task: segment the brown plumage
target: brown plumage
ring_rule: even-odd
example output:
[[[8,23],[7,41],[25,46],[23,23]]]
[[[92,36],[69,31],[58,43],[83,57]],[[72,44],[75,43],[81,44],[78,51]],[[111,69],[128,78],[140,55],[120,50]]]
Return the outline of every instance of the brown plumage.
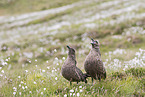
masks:
[[[69,81],[70,81],[70,86],[71,84],[71,82],[77,82],[77,83],[81,81],[84,81],[86,84],[87,82],[85,73],[84,75],[83,73],[77,66],[76,68],[77,61],[76,63],[75,50],[74,49],[68,46],[66,47],[69,49],[68,56],[61,69],[62,76]]]
[[[92,48],[88,55],[87,56],[85,60],[84,66],[85,70],[87,73],[87,74],[91,76],[92,80],[92,85],[93,83],[93,79],[95,79],[101,81],[101,78],[105,79],[106,77],[106,71],[104,65],[103,67],[103,63],[101,59],[101,55],[99,45],[100,45],[99,42],[92,39],[92,43],[90,44],[92,44]]]

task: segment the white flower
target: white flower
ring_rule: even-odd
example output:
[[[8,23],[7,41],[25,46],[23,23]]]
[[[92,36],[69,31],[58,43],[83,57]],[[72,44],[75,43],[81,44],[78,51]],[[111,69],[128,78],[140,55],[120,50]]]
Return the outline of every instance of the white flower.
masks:
[[[72,94],[73,93],[70,93],[70,97]]]
[[[19,87],[21,87],[21,84],[19,84]]]
[[[64,61],[60,60],[58,61],[61,63]]]
[[[57,52],[56,48],[55,50],[54,48],[54,52]]]
[[[47,88],[44,88],[44,92],[46,89]]]
[[[47,69],[50,69],[50,67],[47,67]]]
[[[65,94],[64,97],[67,97],[67,94]]]
[[[55,59],[56,60],[58,60],[57,56]]]
[[[18,89],[15,87],[13,87],[13,89]]]
[[[35,65],[36,67],[38,66],[36,65]]]
[[[21,81],[21,85],[22,84],[25,82]]]
[[[34,80],[34,84],[38,84],[35,82]]]
[[[75,96],[75,93],[73,93],[73,96]]]
[[[30,90],[29,93],[32,93]]]
[[[48,63],[48,61],[45,62]]]
[[[21,78],[21,76],[18,76],[18,78]]]
[[[9,64],[6,62],[2,62],[2,64],[3,66]]]
[[[41,92],[41,95],[43,95],[43,92]]]
[[[4,60],[7,61],[8,61],[8,59]]]
[[[3,73],[4,73],[4,70],[0,71]]]
[[[27,86],[24,87],[27,89]]]
[[[82,88],[81,90],[80,88],[80,92],[83,92]]]
[[[54,71],[55,70],[52,70],[52,74]]]
[[[82,86],[79,86],[79,88],[82,88]]]
[[[59,63],[55,64],[58,65],[59,65]]]
[[[17,92],[13,92],[13,95],[17,94],[15,93]]]
[[[0,67],[1,70],[3,68],[1,67]]]
[[[14,89],[12,90],[17,91],[17,88],[15,87],[12,88]]]
[[[23,87],[22,85],[22,89],[25,89],[24,85]]]
[[[81,94],[77,93],[77,97],[81,96],[79,95]]]
[[[19,92],[19,95],[21,95],[21,92]]]
[[[25,70],[26,74],[28,71],[29,70]]]
[[[125,68],[128,68],[127,64],[126,66],[125,64]]]
[[[55,77],[55,80],[57,80],[57,77]]]
[[[64,60],[65,60],[65,57],[61,58]]]
[[[42,72],[45,72],[45,70],[42,70]]]
[[[70,92],[74,92],[73,88],[72,90],[71,88]]]
[[[37,62],[37,59],[35,59],[35,62]]]

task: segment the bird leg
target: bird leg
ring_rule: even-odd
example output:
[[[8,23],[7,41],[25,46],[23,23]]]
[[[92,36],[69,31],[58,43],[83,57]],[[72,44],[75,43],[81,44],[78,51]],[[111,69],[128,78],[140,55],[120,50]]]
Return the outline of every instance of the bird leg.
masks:
[[[91,77],[89,74],[85,73],[83,74],[85,78],[90,77]]]
[[[72,84],[70,80],[70,82],[70,87]]]
[[[92,87],[93,85],[93,77],[92,79]]]
[[[99,79],[98,77],[100,83],[101,79],[99,76]]]
[[[85,78],[85,82],[87,85],[87,80]]]
[[[72,77],[70,80],[70,87],[72,85],[71,80],[72,82]]]
[[[101,80],[101,78],[99,74],[98,77],[99,83]]]

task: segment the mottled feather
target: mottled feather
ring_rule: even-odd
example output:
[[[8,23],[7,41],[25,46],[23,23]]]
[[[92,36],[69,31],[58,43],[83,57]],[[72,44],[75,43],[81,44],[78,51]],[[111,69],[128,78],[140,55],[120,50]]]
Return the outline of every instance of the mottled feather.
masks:
[[[63,77],[69,81],[72,82],[77,82],[84,81],[86,83],[87,82],[85,78],[85,76],[81,70],[77,67],[76,66],[77,61],[76,63],[75,52],[76,51],[72,48],[71,48],[68,46],[69,51],[68,56],[62,67],[61,72]]]
[[[101,80],[101,78],[104,78],[105,80],[106,76],[106,72],[105,68],[101,59],[101,55],[99,47],[99,44],[97,40],[97,42],[93,40],[93,43],[90,44],[92,44],[92,48],[88,55],[87,56],[85,60],[84,66],[85,70],[87,73],[88,74],[92,77],[92,78]]]

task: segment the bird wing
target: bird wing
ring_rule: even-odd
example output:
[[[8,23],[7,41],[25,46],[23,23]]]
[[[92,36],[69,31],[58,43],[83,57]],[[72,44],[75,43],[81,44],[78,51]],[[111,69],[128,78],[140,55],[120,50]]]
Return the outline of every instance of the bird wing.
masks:
[[[97,59],[96,66],[97,67],[99,72],[104,72],[102,71],[104,67],[103,68],[103,63],[101,59]]]
[[[85,71],[89,74],[94,78],[96,78],[96,75],[99,75],[97,74],[101,75],[106,76],[105,73],[106,73],[105,69],[103,65],[103,63],[101,59],[101,57],[99,53],[94,53],[93,52],[89,53],[89,54],[86,58],[84,65],[85,69]]]
[[[93,57],[88,57],[90,58],[87,58],[84,64],[85,70],[87,73],[88,74],[92,77],[95,78],[96,76],[96,66],[93,64],[95,64],[95,60],[94,62]]]
[[[77,67],[76,67],[75,71],[80,80],[84,80],[83,72]]]
[[[106,72],[105,68],[101,59],[98,59],[96,65],[97,74],[99,74],[99,76],[103,76],[101,77],[106,78]]]
[[[81,77],[76,67],[75,72],[79,79],[81,79]]]

